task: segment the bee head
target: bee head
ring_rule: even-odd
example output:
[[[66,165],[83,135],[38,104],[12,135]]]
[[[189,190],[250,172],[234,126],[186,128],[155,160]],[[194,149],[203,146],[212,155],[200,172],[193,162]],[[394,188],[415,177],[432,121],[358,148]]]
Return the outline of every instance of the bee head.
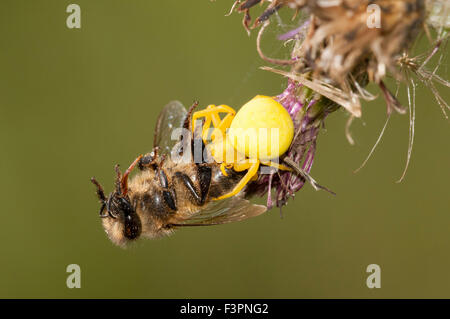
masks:
[[[117,175],[115,185],[115,189],[107,198],[105,195],[102,187],[98,181],[94,178],[91,178],[91,182],[97,187],[97,195],[100,201],[101,205],[99,216],[101,217],[103,226],[105,230],[112,242],[118,245],[123,246],[130,241],[137,239],[140,236],[142,227],[141,221],[134,208],[130,200],[128,193],[128,175],[141,158],[139,156],[131,165],[123,175],[121,173],[117,164],[115,168]]]

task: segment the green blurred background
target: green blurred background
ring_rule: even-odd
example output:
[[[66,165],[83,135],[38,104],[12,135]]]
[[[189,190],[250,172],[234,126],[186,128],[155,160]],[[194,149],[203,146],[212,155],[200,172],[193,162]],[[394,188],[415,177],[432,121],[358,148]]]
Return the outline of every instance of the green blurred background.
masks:
[[[78,0],[82,13],[82,29],[68,29],[66,7],[72,2],[57,0],[1,0],[0,5],[0,125],[1,166],[0,297],[69,298],[78,297],[149,298],[242,297],[267,298],[356,297],[450,297],[450,218],[448,192],[449,169],[448,124],[428,90],[420,87],[418,92],[416,138],[411,165],[404,183],[396,184],[405,164],[408,138],[408,116],[394,115],[380,146],[366,167],[356,175],[352,171],[360,165],[376,140],[385,120],[385,106],[382,99],[364,104],[363,119],[355,122],[352,129],[357,144],[350,147],[343,133],[348,115],[343,111],[334,112],[327,120],[327,128],[319,137],[318,150],[312,176],[338,193],[337,197],[305,187],[283,211],[283,220],[275,209],[260,217],[240,223],[208,228],[182,229],[171,237],[153,241],[142,240],[127,251],[113,246],[102,230],[98,216],[99,205],[89,178],[95,175],[110,192],[114,177],[113,164],[128,165],[136,156],[151,149],[156,115],[169,100],[178,99],[187,105],[197,98],[201,104],[224,103],[238,107],[257,94],[274,95],[282,91],[286,80],[257,68],[263,64],[255,49],[255,33],[248,37],[241,25],[242,15],[225,16],[233,1],[152,1]],[[277,22],[270,27],[263,47],[267,54],[283,58],[274,35],[294,27],[285,8]],[[81,289],[67,289],[66,284],[66,265],[74,263],[82,267]],[[368,289],[366,267],[373,263],[381,265],[381,289]],[[445,64],[441,70],[448,79],[449,73]],[[449,90],[441,89],[448,102]]]

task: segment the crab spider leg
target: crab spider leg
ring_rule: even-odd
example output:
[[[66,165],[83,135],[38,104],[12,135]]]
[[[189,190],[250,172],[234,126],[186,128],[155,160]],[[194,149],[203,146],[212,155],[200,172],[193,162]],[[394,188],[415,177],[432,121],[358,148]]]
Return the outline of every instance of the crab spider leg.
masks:
[[[248,159],[247,161],[239,163],[234,164],[233,169],[234,167],[234,170],[239,172],[240,171],[248,170],[246,174],[239,182],[234,188],[232,191],[224,195],[214,199],[216,200],[220,200],[234,196],[238,194],[245,186],[257,173],[260,163],[259,159],[255,161],[257,162],[251,163],[250,163]]]
[[[206,119],[202,129],[202,138],[205,144],[207,143],[209,129],[211,125],[212,120],[211,117],[206,117]]]
[[[220,132],[222,139],[225,137],[227,128],[229,128],[234,118],[234,115],[230,113],[229,112],[215,129],[212,134],[211,137],[213,141],[217,138],[218,138],[216,131]]]
[[[212,122],[214,126],[214,127],[218,127],[220,124],[221,120],[219,114],[218,107],[214,105],[209,105],[206,109],[211,111],[210,115]]]
[[[293,171],[292,170],[291,168],[286,166],[282,164],[277,163],[270,161],[261,161],[261,165],[262,163],[263,165],[273,167],[279,170],[289,171]]]
[[[235,110],[230,107],[226,105],[220,105],[218,106],[214,106],[210,108],[214,113],[212,115],[212,121],[215,128],[211,136],[211,137],[213,141],[217,138],[218,138],[216,131],[216,130],[220,132],[222,140],[224,138],[226,133],[226,129],[230,127],[232,120],[233,120],[236,113]],[[222,121],[219,116],[219,113],[226,113],[226,116],[225,116]]]
[[[211,121],[211,115],[210,117],[211,111],[212,110],[206,109],[204,110],[198,111],[193,114],[192,117],[192,131],[195,132],[196,125],[196,121],[200,118],[204,117],[205,119],[204,127],[207,125],[209,125]]]
[[[220,169],[224,176],[228,176],[228,174],[226,170],[227,169],[231,169],[233,166],[233,164],[228,164],[224,162],[222,163],[221,164]]]
[[[212,116],[214,126],[218,128],[222,121],[220,118],[218,114],[221,113],[225,113],[228,115],[232,114],[233,118],[236,113],[236,111],[230,107],[226,105],[222,105],[216,106],[211,105],[207,108],[210,108],[214,113]]]
[[[210,110],[206,109],[204,110],[195,112],[192,116],[192,132],[195,132],[196,128],[196,123],[198,119],[203,117],[205,118],[205,122],[203,123],[202,134],[202,138],[206,144],[207,132],[211,124],[211,121]]]
[[[240,181],[231,192],[220,197],[216,198],[216,200],[221,200],[238,194],[244,187],[247,183],[257,177],[257,172],[260,164],[273,167],[277,169],[282,170],[292,171],[291,168],[284,165],[269,161],[260,162],[258,159],[255,163],[250,163],[248,159],[246,162],[237,163],[233,165],[234,170],[238,172],[248,170],[247,174]],[[227,176],[225,168],[231,166],[224,163],[222,163],[221,166],[222,173]]]
[[[203,117],[205,118],[205,122],[203,126],[202,134],[202,138],[206,144],[207,141],[208,131],[212,123],[215,129],[219,129],[223,137],[226,130],[231,124],[231,122],[234,117],[236,111],[230,107],[226,105],[221,105],[217,106],[213,105],[209,105],[205,110],[195,112],[192,117],[192,131],[195,132],[196,120]],[[219,113],[228,113],[223,120],[220,119]]]

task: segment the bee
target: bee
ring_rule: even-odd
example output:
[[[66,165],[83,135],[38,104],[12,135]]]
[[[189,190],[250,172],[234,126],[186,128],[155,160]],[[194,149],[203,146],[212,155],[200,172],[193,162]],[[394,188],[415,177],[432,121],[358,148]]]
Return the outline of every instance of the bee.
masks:
[[[233,191],[246,173],[229,169],[223,170],[220,163],[208,160],[194,161],[192,154],[189,161],[173,161],[171,154],[188,154],[187,150],[200,145],[203,151],[205,145],[202,139],[196,140],[193,134],[189,139],[173,140],[172,135],[176,128],[190,129],[192,112],[196,105],[195,103],[188,112],[180,102],[174,100],[164,107],[157,121],[152,152],[138,157],[123,174],[117,165],[116,170],[115,190],[108,196],[105,195],[103,188],[95,178],[90,179],[97,189],[97,195],[101,203],[100,214],[104,230],[113,243],[123,247],[141,237],[154,238],[169,235],[176,229],[181,227],[215,225],[239,221],[260,215],[267,210],[266,206],[253,204],[245,198],[245,191],[222,200],[213,200]],[[129,179],[130,174],[135,167],[140,170],[133,178]]]

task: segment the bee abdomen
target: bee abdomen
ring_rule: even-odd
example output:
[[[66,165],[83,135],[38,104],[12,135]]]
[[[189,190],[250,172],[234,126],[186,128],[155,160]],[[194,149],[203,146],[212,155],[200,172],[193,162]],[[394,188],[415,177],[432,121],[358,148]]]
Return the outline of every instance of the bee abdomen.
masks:
[[[243,172],[237,172],[231,169],[226,169],[228,176],[223,175],[222,171],[220,169],[220,163],[213,168],[212,172],[211,183],[209,191],[209,196],[213,198],[219,197],[231,191],[241,179],[245,175],[245,171]]]

